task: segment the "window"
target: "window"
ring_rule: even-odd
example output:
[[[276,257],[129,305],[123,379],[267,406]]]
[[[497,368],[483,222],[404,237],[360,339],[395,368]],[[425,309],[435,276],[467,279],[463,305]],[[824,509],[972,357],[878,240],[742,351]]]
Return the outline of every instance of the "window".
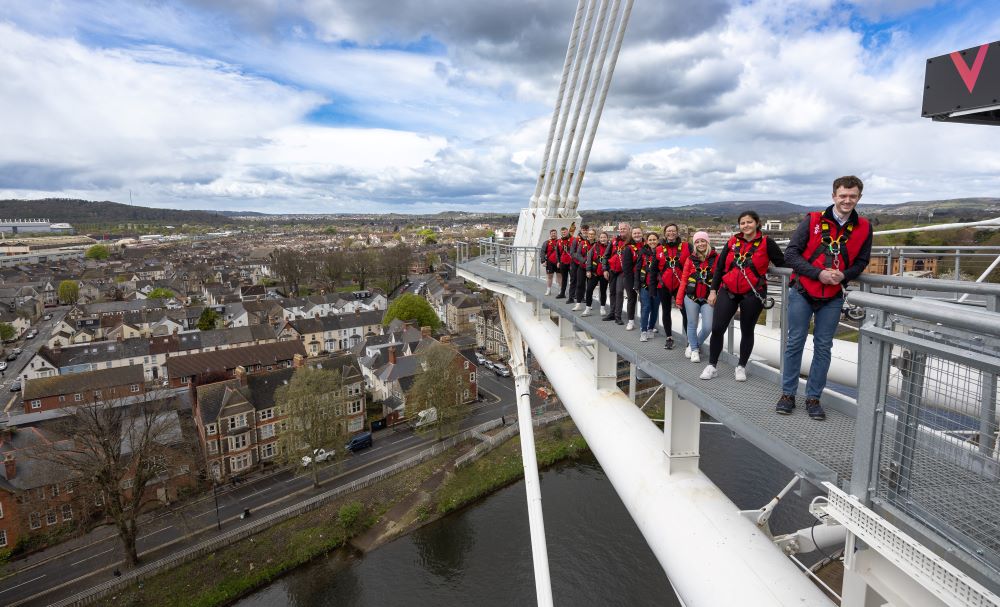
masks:
[[[266,409],[260,412],[260,421],[265,421],[273,418],[275,414],[273,409]]]
[[[29,516],[29,526],[32,530],[41,528],[41,518],[39,512],[32,512]]]
[[[131,478],[123,480],[120,484],[121,488],[124,489],[128,489],[134,486],[134,479]]]
[[[469,367],[469,362],[470,361],[467,360],[463,361],[463,367],[464,369],[468,369]]]
[[[76,484],[76,481],[70,481],[65,484],[65,491],[70,494],[74,493],[75,488]]]
[[[356,414],[362,412],[362,405],[361,401],[355,401],[350,404],[349,414]]]
[[[32,399],[30,404],[32,409],[37,409],[41,408],[41,400],[37,399],[33,400]]]
[[[469,392],[468,390],[464,390],[463,393],[463,397],[464,399],[468,399],[469,397]]]
[[[0,529],[0,547],[5,547],[7,544],[7,539],[6,530],[2,529]]]
[[[214,424],[208,424],[206,427],[206,434],[209,435],[215,435],[216,433],[216,425]]]
[[[190,382],[190,376],[186,376],[181,378],[181,383],[184,384],[189,384]]]
[[[0,519],[4,518],[3,517],[3,505],[1,501],[0,503]]]
[[[275,428],[274,424],[268,424],[260,427],[260,439],[266,439],[271,438],[275,436]]]
[[[74,394],[74,400],[75,402],[79,402],[82,401],[82,394],[78,393]]]
[[[233,451],[245,448],[248,445],[247,434],[239,434],[241,435],[231,436],[228,438],[229,444],[229,450]]]
[[[61,510],[61,514],[63,522],[72,520],[73,516],[72,508],[71,504],[62,504]]]
[[[275,445],[274,441],[261,446],[260,453],[261,459],[269,459],[275,456],[276,452]]]
[[[209,440],[208,442],[207,440],[207,449],[209,454],[215,454],[217,451],[217,441],[213,440]]]
[[[52,498],[53,497],[58,497],[60,494],[60,489],[58,484],[53,484],[50,489]]]
[[[229,430],[232,430],[243,427],[247,425],[247,414],[243,414],[237,415],[229,418]]]
[[[476,380],[476,374],[477,373],[474,372],[470,373],[469,381],[471,382],[475,382]]]
[[[94,398],[97,399],[101,399],[102,397],[102,391],[100,390],[95,390],[94,393]]]
[[[103,493],[99,493],[95,496],[94,500],[94,504],[95,506],[100,507],[104,505],[104,498]]]
[[[231,471],[236,472],[244,469],[250,466],[250,453],[246,453],[239,456],[233,457],[230,458],[230,463]]]
[[[59,395],[58,400],[60,402],[65,402],[65,395]]]
[[[140,388],[138,384],[131,384],[130,386],[130,390],[132,393],[136,393],[140,391]]]
[[[57,523],[58,521],[57,515],[55,510],[49,509],[46,513],[46,525],[52,525]]]

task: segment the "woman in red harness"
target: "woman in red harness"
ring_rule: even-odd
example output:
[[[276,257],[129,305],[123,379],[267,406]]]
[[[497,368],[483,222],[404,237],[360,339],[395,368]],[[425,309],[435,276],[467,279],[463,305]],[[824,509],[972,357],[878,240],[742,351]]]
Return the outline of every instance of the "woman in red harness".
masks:
[[[770,262],[779,267],[784,264],[784,254],[775,242],[760,232],[760,218],[755,211],[749,210],[741,213],[738,218],[739,232],[732,236],[720,252],[707,302],[714,307],[712,333],[710,340],[709,363],[699,377],[705,380],[714,378],[717,374],[716,368],[722,349],[724,335],[729,324],[739,310],[741,331],[739,360],[735,372],[735,380],[746,381],[746,367],[753,349],[755,327],[767,297],[766,273]]]
[[[681,277],[685,264],[690,255],[690,248],[687,242],[680,238],[678,226],[672,223],[663,228],[663,238],[657,251],[657,256],[660,276],[659,297],[662,308],[662,322],[666,338],[665,349],[673,349],[674,341],[672,334],[672,316],[671,312],[674,301],[683,290],[683,284]],[[684,306],[679,304],[682,317],[682,334],[686,329],[687,322]],[[685,356],[690,353],[686,349]]]
[[[694,233],[694,249],[690,257],[686,260],[681,277],[681,284],[685,286],[677,291],[676,304],[687,312],[686,316],[687,320],[685,328],[689,347],[685,352],[692,362],[700,363],[701,346],[712,331],[714,306],[707,304],[718,254],[711,246],[708,233],[704,231]],[[701,330],[698,330],[699,315],[701,319]]]
[[[605,306],[607,298],[608,281],[606,277],[609,273],[609,254],[612,250],[608,233],[602,232],[587,254],[587,260],[585,265],[586,279],[586,286],[584,300],[586,308],[580,316],[588,316],[592,313],[593,305],[593,295],[595,288],[599,285],[599,298],[600,312],[602,316],[607,313]],[[590,229],[591,240],[595,238],[596,230]]]

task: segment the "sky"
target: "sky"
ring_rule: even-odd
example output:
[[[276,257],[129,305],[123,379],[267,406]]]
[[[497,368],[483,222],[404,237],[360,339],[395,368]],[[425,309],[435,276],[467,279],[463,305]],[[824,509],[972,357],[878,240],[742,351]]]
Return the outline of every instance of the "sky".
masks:
[[[118,0],[70,1],[0,0],[0,198],[71,197],[167,208],[297,213],[515,211],[526,206],[535,188],[577,2],[573,0],[421,0]],[[1000,195],[999,130],[991,127],[933,122],[920,116],[925,59],[1000,39],[1000,10],[994,0],[636,0],[581,192],[580,210],[693,204],[723,200],[785,200],[801,204],[826,204],[833,177],[853,173],[865,180],[864,204]]]

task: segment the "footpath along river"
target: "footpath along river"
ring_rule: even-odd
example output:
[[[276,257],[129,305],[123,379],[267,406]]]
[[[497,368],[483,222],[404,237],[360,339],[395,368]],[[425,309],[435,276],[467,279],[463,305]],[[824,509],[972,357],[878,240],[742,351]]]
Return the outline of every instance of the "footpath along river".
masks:
[[[403,607],[441,607],[464,604],[484,607],[535,604],[534,584],[524,486],[521,481],[470,506],[360,557],[342,550],[316,560],[236,603],[237,607],[330,607],[334,606]],[[541,481],[552,584],[556,605],[679,605],[667,579],[597,462],[591,457],[543,470]],[[742,509],[761,507],[792,478],[791,472],[720,426],[702,427],[702,468]],[[772,519],[774,533],[782,533],[812,524],[804,500],[794,495],[784,500]],[[706,579],[713,574],[706,563]]]

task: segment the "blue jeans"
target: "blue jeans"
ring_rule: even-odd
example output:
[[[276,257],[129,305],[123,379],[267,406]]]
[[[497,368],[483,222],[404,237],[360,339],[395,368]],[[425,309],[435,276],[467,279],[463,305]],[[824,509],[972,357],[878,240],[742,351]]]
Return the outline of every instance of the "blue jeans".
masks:
[[[701,304],[697,303],[689,297],[685,296],[683,300],[688,322],[686,329],[689,346],[692,351],[699,351],[700,346],[711,333],[712,329],[713,315],[714,308],[706,302]],[[698,323],[699,313],[701,317],[701,331],[698,330]]]
[[[658,312],[660,305],[659,290],[654,288],[639,288],[641,305],[640,326],[640,331],[651,331],[656,325],[658,317]]]
[[[831,361],[832,342],[839,322],[843,301],[842,295],[825,303],[815,311],[809,301],[794,288],[789,290],[787,305],[788,330],[788,343],[783,356],[782,387],[783,393],[793,395],[797,393],[803,348],[809,331],[810,318],[813,318],[813,356],[807,380],[806,391],[806,398],[819,398],[825,386]]]

